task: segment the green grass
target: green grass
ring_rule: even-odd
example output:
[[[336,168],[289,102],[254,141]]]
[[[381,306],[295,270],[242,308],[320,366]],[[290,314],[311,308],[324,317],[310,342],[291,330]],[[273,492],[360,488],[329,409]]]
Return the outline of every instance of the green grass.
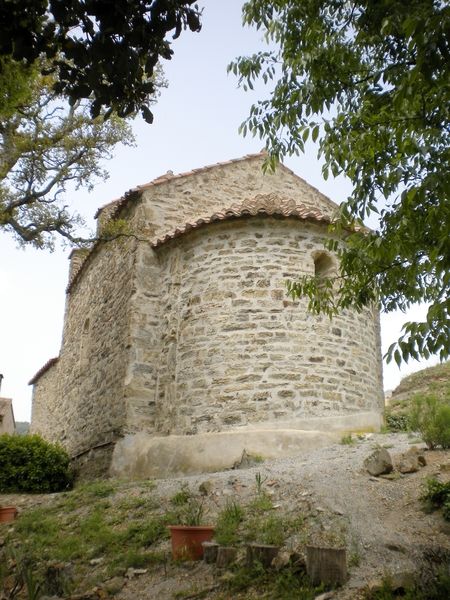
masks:
[[[400,592],[393,589],[392,579],[390,575],[386,575],[383,579],[379,589],[371,590],[367,590],[364,596],[364,600],[394,600],[401,597],[407,600],[447,600],[450,596],[450,576],[447,569],[444,566],[426,577],[426,583],[420,581],[420,576],[416,582],[406,589]]]
[[[262,566],[256,563],[252,567],[240,566],[236,566],[231,572],[230,576],[225,584],[227,591],[222,597],[227,599],[232,598],[239,594],[247,593],[252,598],[284,600],[312,600],[325,589],[322,586],[316,587],[312,585],[303,571],[298,569],[292,565],[280,572],[268,571],[264,570]]]
[[[158,503],[151,493],[152,485],[139,486],[141,490],[137,496],[128,495],[129,484],[99,481],[79,486],[72,491],[59,494],[46,507],[23,511],[5,536],[5,548],[20,548],[21,553],[33,567],[33,572],[42,579],[47,562],[71,562],[77,590],[81,591],[104,580],[107,575],[112,576],[129,567],[144,568],[159,564],[165,559],[158,545],[169,536],[167,526],[173,518],[173,512],[162,511]],[[102,558],[101,567],[96,568],[89,564],[90,559]],[[136,494],[136,485],[132,491]]]
[[[181,486],[183,487],[170,498],[170,503],[174,506],[185,506],[189,502],[192,497],[192,493],[190,491],[186,486]]]
[[[222,511],[218,514],[215,530],[214,538],[219,544],[227,546],[237,543],[239,540],[239,527],[244,519],[244,509],[238,502],[229,500]]]
[[[450,521],[450,482],[444,483],[435,478],[430,478],[426,480],[424,491],[420,497],[426,511],[430,512],[442,508],[442,514],[445,520]]]
[[[341,438],[340,443],[343,445],[354,445],[356,442],[357,441],[353,438],[351,433],[344,435]]]
[[[263,491],[256,496],[249,506],[250,509],[259,513],[269,511],[273,509],[273,503],[271,497],[267,493]]]

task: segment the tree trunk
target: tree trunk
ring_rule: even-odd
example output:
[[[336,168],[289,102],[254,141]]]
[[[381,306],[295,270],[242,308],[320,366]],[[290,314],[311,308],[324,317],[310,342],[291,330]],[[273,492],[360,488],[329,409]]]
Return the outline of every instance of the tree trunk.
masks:
[[[346,580],[347,576],[346,553],[345,547],[341,549],[320,547],[306,546],[306,559],[307,573],[313,584],[342,585]]]
[[[202,543],[203,551],[204,563],[212,564],[216,562],[219,546],[216,542],[211,542],[207,541]]]
[[[224,568],[228,566],[233,563],[236,559],[237,553],[237,548],[229,547],[219,546],[217,554],[216,566],[219,568]]]
[[[270,545],[255,544],[251,544],[247,546],[247,554],[246,558],[247,566],[252,566],[254,562],[258,562],[262,564],[264,568],[268,568],[272,565],[272,560],[276,557],[281,547]]]

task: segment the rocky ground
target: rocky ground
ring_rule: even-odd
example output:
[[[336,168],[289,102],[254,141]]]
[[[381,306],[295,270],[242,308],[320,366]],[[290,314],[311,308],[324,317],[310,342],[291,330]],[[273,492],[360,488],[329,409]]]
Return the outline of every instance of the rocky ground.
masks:
[[[406,434],[370,434],[299,456],[261,463],[253,466],[244,463],[241,468],[212,474],[157,481],[151,493],[161,507],[170,507],[170,498],[185,486],[197,493],[201,489],[205,496],[209,519],[213,525],[217,514],[227,501],[233,500],[244,506],[250,506],[257,491],[257,479],[271,501],[271,514],[292,517],[304,516],[304,524],[299,531],[290,531],[284,543],[283,551],[303,554],[306,542],[333,547],[346,547],[349,576],[347,583],[331,596],[339,600],[359,599],[362,590],[389,574],[399,581],[409,577],[428,561],[450,556],[450,525],[439,512],[425,514],[419,499],[425,479],[435,475],[443,481],[450,480],[450,451],[424,451],[426,465],[415,472],[402,474],[395,470],[388,476],[374,476],[367,472],[363,462],[375,449],[384,448],[391,454],[395,466],[412,446],[424,447]],[[222,584],[228,577],[227,572],[203,563],[174,563],[169,559],[142,570],[129,569],[110,579],[107,584],[98,586],[91,597],[108,597],[108,593],[115,592],[117,600],[191,598],[246,598],[261,597],[261,593],[250,588],[230,594]],[[57,495],[0,495],[0,505],[17,504],[22,515],[35,506],[45,507],[56,501]],[[125,493],[129,496],[144,493],[137,483],[135,490],[130,483],[126,489],[109,498],[113,510],[115,501],[122,501]],[[14,526],[0,525],[0,546],[14,531]],[[164,540],[158,549],[170,556],[169,540]],[[90,562],[92,571],[101,568],[101,558]]]

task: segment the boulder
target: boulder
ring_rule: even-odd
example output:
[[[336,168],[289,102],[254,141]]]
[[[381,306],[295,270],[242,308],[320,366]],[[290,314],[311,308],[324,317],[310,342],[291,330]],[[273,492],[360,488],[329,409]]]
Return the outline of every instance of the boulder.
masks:
[[[287,567],[291,562],[291,558],[292,552],[282,551],[277,554],[272,560],[271,566],[277,571],[279,571]]]
[[[146,574],[148,571],[148,569],[143,569],[135,568],[129,567],[131,568],[128,568],[125,574],[126,578],[131,579],[137,576]]]
[[[122,577],[116,576],[108,580],[103,584],[105,589],[108,594],[114,595],[118,593],[124,586],[126,582],[124,578]]]
[[[400,473],[411,473],[416,472],[422,467],[426,465],[426,461],[425,457],[424,452],[417,447],[413,446],[406,452],[400,455],[398,459],[398,463],[397,468]]]
[[[233,464],[232,469],[245,469],[250,468],[257,465],[261,462],[261,458],[247,453],[245,447],[241,456],[239,460],[238,460]]]
[[[382,474],[388,474],[393,470],[393,466],[392,459],[388,451],[384,448],[378,448],[367,457],[364,461],[364,466],[369,473],[374,476],[378,476]]]
[[[199,488],[198,488],[200,493],[204,496],[208,496],[213,491],[214,487],[214,481],[210,479],[209,479],[200,483]]]

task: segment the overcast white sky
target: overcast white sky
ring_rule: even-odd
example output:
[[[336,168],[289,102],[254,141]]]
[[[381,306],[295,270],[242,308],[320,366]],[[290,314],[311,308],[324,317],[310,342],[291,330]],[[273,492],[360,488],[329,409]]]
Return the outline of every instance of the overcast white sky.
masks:
[[[237,89],[235,77],[226,75],[226,66],[235,56],[255,51],[262,47],[261,34],[241,27],[241,0],[210,0],[204,11],[203,28],[200,34],[184,32],[173,46],[175,53],[173,60],[163,66],[169,85],[154,108],[155,122],[150,126],[138,121],[134,127],[137,138],[137,148],[117,148],[113,160],[106,165],[111,175],[108,181],[99,182],[91,194],[82,190],[70,195],[68,201],[72,202],[91,224],[96,208],[120,196],[128,189],[151,180],[170,169],[175,173],[260,151],[264,144],[260,140],[238,136],[237,129],[248,113],[251,103],[264,94],[263,87],[250,94]],[[31,408],[31,387],[26,384],[36,371],[50,358],[59,355],[68,269],[68,249],[59,249],[52,253],[18,248],[13,240],[4,234],[0,234],[0,372],[5,375],[0,396],[13,398],[16,420],[29,420]],[[350,191],[348,183],[342,179],[323,181],[314,146],[308,146],[306,154],[285,161],[286,165],[337,203],[345,199]],[[384,350],[397,338],[405,315],[391,314],[382,316],[382,333]],[[384,369],[385,389],[391,389],[398,384],[400,377],[427,364],[413,362],[400,370],[393,364]],[[418,318],[423,311],[417,310],[407,317]],[[438,362],[432,359],[428,364]]]

